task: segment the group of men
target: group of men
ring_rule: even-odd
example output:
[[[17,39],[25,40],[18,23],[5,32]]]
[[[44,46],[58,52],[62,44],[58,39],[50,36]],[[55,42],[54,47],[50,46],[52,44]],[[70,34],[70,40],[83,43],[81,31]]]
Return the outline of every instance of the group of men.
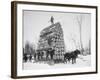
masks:
[[[53,60],[54,54],[55,54],[55,50],[51,48],[50,48],[46,50],[37,50],[37,51],[34,55],[34,60],[40,60],[38,61],[47,60]]]

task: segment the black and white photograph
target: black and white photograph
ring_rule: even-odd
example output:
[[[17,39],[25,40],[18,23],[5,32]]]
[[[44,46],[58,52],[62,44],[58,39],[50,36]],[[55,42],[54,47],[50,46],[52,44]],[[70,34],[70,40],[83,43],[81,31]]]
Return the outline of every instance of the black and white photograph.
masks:
[[[90,6],[74,5],[56,4],[48,3],[22,2],[14,2],[12,5],[12,13],[13,17],[12,22],[12,73],[14,77],[20,77],[18,78],[25,77],[32,77],[53,76],[68,75],[81,74],[86,74],[97,73],[97,12],[97,7],[95,6]]]
[[[78,67],[82,67],[91,66],[91,14],[87,13],[82,13],[68,12],[55,12],[47,11],[49,12],[43,11],[37,11],[31,10],[33,11],[27,10],[23,10],[23,49],[23,69],[46,69],[57,68]]]

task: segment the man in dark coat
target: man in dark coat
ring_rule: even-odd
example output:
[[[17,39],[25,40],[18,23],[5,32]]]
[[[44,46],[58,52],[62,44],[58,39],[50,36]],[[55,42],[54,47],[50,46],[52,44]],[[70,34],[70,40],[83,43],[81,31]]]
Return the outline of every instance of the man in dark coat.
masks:
[[[54,22],[54,17],[52,15],[50,20],[53,25]]]

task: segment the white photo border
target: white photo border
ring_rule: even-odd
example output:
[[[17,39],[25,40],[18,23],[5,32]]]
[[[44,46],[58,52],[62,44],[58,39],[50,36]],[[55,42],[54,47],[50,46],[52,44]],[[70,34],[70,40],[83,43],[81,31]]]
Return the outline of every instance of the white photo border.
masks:
[[[40,75],[49,75],[56,74],[60,74],[67,73],[65,74],[75,73],[79,73],[92,72],[96,72],[96,9],[94,8],[89,8],[77,7],[79,8],[75,7],[68,7],[70,6],[66,7],[68,6],[63,7],[59,6],[42,5],[26,4],[17,4],[17,76],[31,76],[35,75],[33,76],[37,75],[35,76]],[[92,62],[90,67],[74,68],[60,69],[44,70],[45,69],[41,70],[23,70],[22,67],[22,53],[23,53],[22,49],[23,51],[22,47],[23,49],[22,44],[22,26],[23,26],[22,22],[23,18],[22,20],[23,12],[22,14],[23,10],[38,10],[53,11],[68,12],[76,12],[87,13],[91,13],[91,36],[92,34],[91,39],[91,53],[92,51],[91,56],[91,62]],[[93,53],[95,54],[92,54]]]

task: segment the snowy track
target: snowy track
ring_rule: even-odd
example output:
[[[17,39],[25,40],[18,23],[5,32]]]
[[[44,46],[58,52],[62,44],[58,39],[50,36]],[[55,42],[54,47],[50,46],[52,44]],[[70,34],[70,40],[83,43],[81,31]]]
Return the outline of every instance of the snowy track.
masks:
[[[50,69],[63,68],[73,68],[77,67],[75,68],[80,67],[84,67],[91,66],[91,55],[84,56],[80,55],[77,59],[75,64],[70,63],[72,62],[65,63],[53,64],[53,63],[50,65],[46,63],[48,62],[31,62],[23,63],[23,69],[26,70],[39,69]]]

